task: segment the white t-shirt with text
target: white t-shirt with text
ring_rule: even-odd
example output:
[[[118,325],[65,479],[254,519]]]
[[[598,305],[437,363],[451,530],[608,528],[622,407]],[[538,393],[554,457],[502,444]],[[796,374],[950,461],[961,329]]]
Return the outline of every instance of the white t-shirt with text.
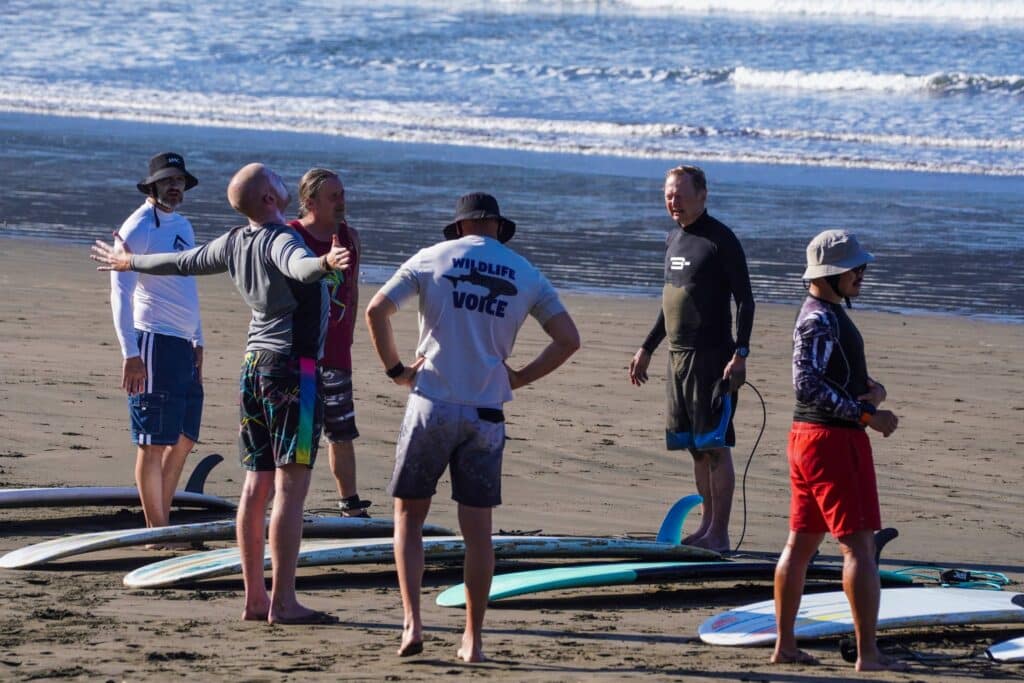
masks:
[[[415,391],[425,397],[465,405],[496,408],[513,397],[504,363],[511,353],[518,331],[529,314],[542,325],[565,309],[552,285],[530,262],[495,239],[478,236],[467,236],[456,240],[445,241],[420,251],[403,264],[380,291],[399,307],[415,297],[418,302],[420,335],[416,354],[427,359],[417,374]]]

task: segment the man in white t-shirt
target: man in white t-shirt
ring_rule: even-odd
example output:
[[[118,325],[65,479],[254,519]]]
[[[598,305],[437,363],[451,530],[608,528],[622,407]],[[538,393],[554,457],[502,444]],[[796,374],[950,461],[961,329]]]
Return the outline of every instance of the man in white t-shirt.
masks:
[[[501,216],[496,199],[485,193],[472,193],[458,199],[455,220],[443,230],[447,240],[422,250],[403,264],[368,304],[366,316],[372,342],[391,380],[412,389],[397,443],[395,472],[387,490],[395,499],[395,556],[404,609],[404,627],[399,656],[415,655],[423,651],[420,593],[424,563],[422,528],[440,477],[448,467],[465,545],[464,576],[467,595],[466,624],[458,656],[466,662],[482,661],[482,626],[495,564],[491,540],[492,508],[501,503],[501,464],[505,438],[503,404],[513,398],[512,391],[539,379],[561,366],[581,345],[575,324],[548,280],[525,259],[504,245],[515,233],[515,223]],[[401,363],[389,318],[403,305],[414,298],[418,303],[420,333],[415,362],[408,368]],[[532,362],[516,371],[505,364],[527,314],[535,318],[552,340]]]
[[[111,304],[115,328],[123,356],[122,387],[128,394],[132,439],[137,447],[135,477],[148,527],[167,526],[171,502],[187,456],[198,439],[204,394],[202,384],[203,341],[197,287],[193,277],[161,277],[133,272],[111,272]],[[163,152],[150,159],[148,176],[137,184],[137,189],[148,197],[114,233],[117,248],[136,254],[182,252],[196,246],[192,224],[176,210],[184,199],[184,193],[199,183],[186,169],[181,154]]]

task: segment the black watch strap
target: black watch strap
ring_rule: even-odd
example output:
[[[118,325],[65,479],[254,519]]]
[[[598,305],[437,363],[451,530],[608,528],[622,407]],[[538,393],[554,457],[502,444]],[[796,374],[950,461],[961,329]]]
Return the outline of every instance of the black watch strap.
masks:
[[[400,376],[405,370],[405,367],[400,360],[396,365],[386,370],[386,374],[389,378],[394,379]]]

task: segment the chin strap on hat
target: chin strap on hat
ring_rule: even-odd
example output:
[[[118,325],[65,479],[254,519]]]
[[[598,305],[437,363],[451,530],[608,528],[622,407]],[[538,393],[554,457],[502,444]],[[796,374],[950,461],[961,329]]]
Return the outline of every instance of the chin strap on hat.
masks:
[[[824,278],[834,293],[845,301],[846,306],[848,309],[852,309],[852,304],[849,297],[842,294],[839,290],[839,281],[841,274],[828,276]]]

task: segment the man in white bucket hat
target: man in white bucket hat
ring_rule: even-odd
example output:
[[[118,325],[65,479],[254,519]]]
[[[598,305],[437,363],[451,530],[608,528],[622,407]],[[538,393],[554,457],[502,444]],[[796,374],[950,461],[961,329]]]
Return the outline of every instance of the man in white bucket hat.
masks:
[[[883,656],[877,647],[876,631],[880,594],[874,534],[881,526],[875,471],[866,427],[890,437],[899,422],[893,412],[877,408],[887,398],[884,387],[868,375],[863,339],[841,304],[859,296],[866,268],[875,258],[861,247],[855,235],[842,230],[826,230],[815,237],[807,247],[807,266],[803,276],[809,291],[797,318],[794,331],[793,375],[797,401],[787,449],[790,471],[791,496],[789,536],[776,568],[774,589],[778,635],[772,663],[816,663],[815,658],[797,648],[794,630],[808,564],[828,531],[839,543],[843,557],[843,587],[853,612],[858,654],[856,670],[903,670],[905,663]]]

